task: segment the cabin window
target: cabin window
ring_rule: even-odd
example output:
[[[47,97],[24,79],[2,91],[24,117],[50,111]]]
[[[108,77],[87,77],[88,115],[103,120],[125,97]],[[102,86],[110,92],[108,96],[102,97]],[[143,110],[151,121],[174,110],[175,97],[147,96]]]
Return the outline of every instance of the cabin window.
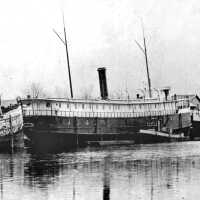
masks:
[[[32,104],[29,102],[25,105],[30,106]]]
[[[103,110],[104,110],[105,107],[104,103],[102,106]]]
[[[96,106],[96,109],[98,109],[98,103]]]
[[[89,109],[92,109],[92,105],[90,103],[89,105]]]
[[[84,109],[84,104],[82,104],[82,109]]]
[[[118,109],[119,111],[120,107],[118,104]]]
[[[67,108],[69,108],[69,103],[67,103]]]
[[[111,109],[111,105],[109,105],[109,109]]]
[[[77,108],[77,104],[74,104],[75,108],[76,110]]]
[[[46,102],[46,107],[50,107],[50,102]]]
[[[59,107],[61,108],[61,103],[59,103]]]

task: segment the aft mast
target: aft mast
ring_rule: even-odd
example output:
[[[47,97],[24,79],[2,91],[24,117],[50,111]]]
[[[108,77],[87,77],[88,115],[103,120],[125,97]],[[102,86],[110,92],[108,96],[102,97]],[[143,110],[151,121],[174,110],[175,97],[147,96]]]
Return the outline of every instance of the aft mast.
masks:
[[[148,59],[147,52],[146,44],[146,40],[144,32],[143,22],[142,24],[143,38],[143,43],[144,47],[143,47],[135,40],[136,43],[140,49],[143,53],[145,57],[146,68],[147,74],[148,86],[149,98],[152,98],[151,83],[151,81],[149,71]]]

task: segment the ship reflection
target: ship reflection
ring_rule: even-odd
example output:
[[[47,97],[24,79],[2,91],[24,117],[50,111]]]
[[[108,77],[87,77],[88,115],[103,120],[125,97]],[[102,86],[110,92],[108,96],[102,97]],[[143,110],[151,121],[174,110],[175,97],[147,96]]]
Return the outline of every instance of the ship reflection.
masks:
[[[24,184],[34,188],[42,188],[47,191],[46,197],[48,198],[50,193],[51,195],[57,191],[61,191],[66,198],[67,199],[79,199],[83,196],[83,199],[93,199],[92,197],[96,195],[97,199],[109,200],[112,199],[129,199],[133,198],[138,199],[166,199],[166,197],[172,199],[178,194],[181,187],[186,187],[185,177],[188,180],[192,180],[194,167],[196,162],[200,162],[199,158],[196,160],[187,159],[178,157],[171,157],[147,159],[138,159],[134,160],[128,159],[123,159],[119,156],[114,158],[111,152],[104,152],[103,158],[100,151],[101,159],[98,158],[100,152],[89,152],[85,153],[79,152],[78,153],[64,154],[62,156],[58,155],[31,155],[29,161],[25,165],[24,170],[25,180]]]
[[[71,199],[75,200],[80,199],[97,200],[101,199],[106,200],[137,199],[151,200],[168,199],[176,200],[177,198],[182,199],[197,199],[200,194],[198,187],[200,183],[200,144],[192,150],[196,154],[192,154],[190,148],[184,151],[185,144],[180,148],[181,152],[175,153],[180,146],[176,146],[176,151],[169,149],[171,145],[151,146],[151,151],[149,151],[150,146],[143,148],[130,150],[124,149],[111,149],[107,150],[97,149],[89,149],[89,150],[58,154],[29,154],[25,153],[13,154],[0,154],[0,198],[5,200],[10,199],[28,199],[32,200],[39,199]]]
[[[61,163],[58,162],[58,160],[56,160],[54,155],[50,154],[44,155],[46,154],[33,154],[35,155],[30,155],[30,157],[29,162],[26,163],[24,168],[25,180],[26,184],[27,184],[31,187],[37,187],[35,186],[42,188],[47,188],[48,185],[53,184],[58,181],[59,175],[59,174],[62,170],[63,167]]]
[[[104,165],[103,180],[103,200],[110,200],[110,167],[109,169],[110,165],[109,167],[110,163],[110,157],[105,157],[104,161]]]

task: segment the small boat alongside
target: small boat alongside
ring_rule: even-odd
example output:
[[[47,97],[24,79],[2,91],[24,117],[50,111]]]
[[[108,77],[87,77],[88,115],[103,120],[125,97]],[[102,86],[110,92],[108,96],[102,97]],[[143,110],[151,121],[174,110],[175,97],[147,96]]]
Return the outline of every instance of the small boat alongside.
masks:
[[[157,131],[153,129],[149,130],[151,129],[143,130],[142,129],[138,132],[142,135],[144,136],[140,137],[143,139],[143,143],[148,143],[148,141],[161,142],[159,141],[165,142],[182,141],[190,140],[189,139],[189,134],[188,136],[184,135],[184,133],[177,134],[173,134],[169,132],[165,132]]]
[[[4,107],[6,106],[1,106],[0,109],[0,150],[10,149],[17,148],[23,148],[24,144],[23,127],[23,120],[22,109],[20,104],[15,104]]]

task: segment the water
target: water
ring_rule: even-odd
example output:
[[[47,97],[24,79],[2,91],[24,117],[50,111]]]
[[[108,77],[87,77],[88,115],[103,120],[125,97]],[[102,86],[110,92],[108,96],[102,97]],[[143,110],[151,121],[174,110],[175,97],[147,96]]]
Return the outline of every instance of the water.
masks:
[[[198,199],[200,195],[200,142],[183,142],[181,143],[173,143],[141,145],[136,145],[127,147],[93,148],[80,149],[75,152],[62,153],[58,154],[41,154],[31,153],[24,151],[11,154],[8,153],[0,154],[0,198],[7,200],[25,199],[32,200],[54,199],[59,200],[63,199],[94,200],[127,200],[132,199],[153,200],[168,199],[172,200],[183,199]]]

